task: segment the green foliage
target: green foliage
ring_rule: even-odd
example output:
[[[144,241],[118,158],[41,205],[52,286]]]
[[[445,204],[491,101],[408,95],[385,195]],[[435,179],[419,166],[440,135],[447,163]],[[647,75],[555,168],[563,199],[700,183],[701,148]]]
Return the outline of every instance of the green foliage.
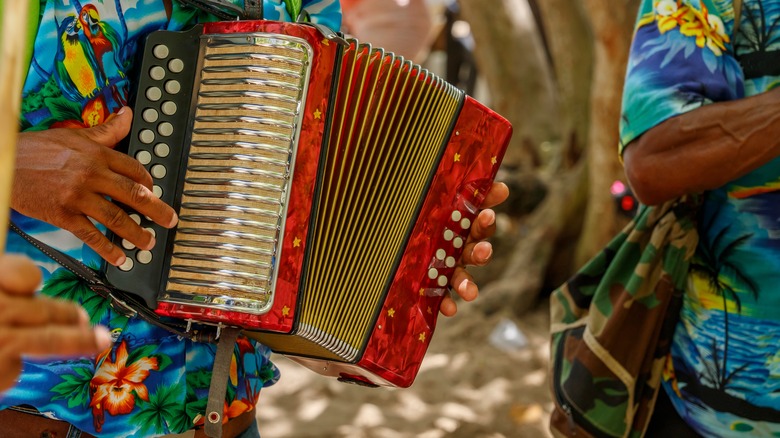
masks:
[[[45,282],[42,291],[45,294],[51,296],[77,302],[85,309],[90,316],[90,323],[97,324],[110,309],[110,303],[91,290],[86,282],[71,272],[64,268],[60,268]]]
[[[189,417],[187,417],[185,411],[182,407],[181,398],[181,388],[178,384],[171,386],[158,386],[154,392],[150,392],[149,402],[137,398],[137,411],[132,418],[133,423],[142,425],[140,432],[143,436],[151,435],[164,434],[170,431],[180,431],[188,429],[190,425]]]
[[[56,400],[68,400],[68,408],[74,408],[78,407],[85,408],[88,406],[90,398],[89,391],[89,385],[93,375],[92,371],[86,367],[74,367],[75,375],[69,374],[61,376],[62,382],[52,388],[52,392],[58,394],[51,399]]]

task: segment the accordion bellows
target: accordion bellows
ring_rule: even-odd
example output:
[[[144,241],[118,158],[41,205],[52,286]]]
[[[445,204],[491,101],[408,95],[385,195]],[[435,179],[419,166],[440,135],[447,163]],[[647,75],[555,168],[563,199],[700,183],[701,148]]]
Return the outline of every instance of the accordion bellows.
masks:
[[[408,386],[413,382],[434,330],[439,306],[484,196],[490,188],[511,135],[510,123],[434,74],[398,56],[310,25],[260,21],[202,24],[187,32],[155,31],[146,42],[128,151],[149,169],[155,181],[155,193],[177,210],[181,221],[175,230],[161,229],[136,213],[133,218],[156,233],[158,244],[152,251],[141,251],[115,237],[128,253],[128,263],[118,268],[107,265],[104,272],[111,285],[142,298],[158,314],[200,322],[241,326],[246,334],[322,374],[367,385]]]

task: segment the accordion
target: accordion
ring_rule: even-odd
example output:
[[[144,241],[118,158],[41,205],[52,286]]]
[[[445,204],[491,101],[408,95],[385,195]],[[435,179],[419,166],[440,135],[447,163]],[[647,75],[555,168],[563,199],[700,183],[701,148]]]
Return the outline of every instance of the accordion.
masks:
[[[184,32],[156,31],[145,42],[133,104],[135,114],[126,152],[140,161],[154,178],[154,192],[179,214],[179,226],[169,231],[132,212],[131,218],[156,234],[157,247],[145,252],[114,235],[114,242],[125,249],[128,261],[120,267],[104,266],[104,275],[112,286],[139,297],[158,314],[199,323],[242,327],[245,334],[321,374],[360,384],[407,387],[413,382],[434,330],[438,309],[486,192],[490,189],[512,132],[509,122],[428,71],[403,58],[314,25],[262,21],[211,22]]]

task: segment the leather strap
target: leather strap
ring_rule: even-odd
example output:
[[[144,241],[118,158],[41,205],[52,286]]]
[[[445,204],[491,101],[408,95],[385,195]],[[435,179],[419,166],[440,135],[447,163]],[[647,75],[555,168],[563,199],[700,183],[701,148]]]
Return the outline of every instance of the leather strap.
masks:
[[[206,411],[205,426],[205,432],[208,437],[215,438],[222,438],[222,418],[226,395],[227,384],[230,372],[230,367],[236,341],[241,330],[240,328],[222,328],[218,341],[216,354],[212,370],[212,376],[208,394],[208,399]]]
[[[229,21],[234,20],[247,20],[245,19],[255,20],[263,18],[263,0],[244,0],[245,4],[243,8],[228,0],[177,0],[182,4],[200,9],[221,19]]]

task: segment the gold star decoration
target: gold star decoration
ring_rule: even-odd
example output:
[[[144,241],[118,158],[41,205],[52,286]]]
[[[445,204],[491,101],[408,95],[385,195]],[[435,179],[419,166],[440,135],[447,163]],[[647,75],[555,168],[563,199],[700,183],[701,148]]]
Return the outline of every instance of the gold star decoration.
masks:
[[[322,113],[319,109],[316,109],[314,113],[314,118],[317,120],[321,119]]]
[[[427,313],[430,314],[434,313],[432,312],[432,308],[429,306],[427,309]]]
[[[458,153],[457,152],[454,156],[454,162],[460,162],[461,155]]]
[[[426,338],[426,334],[424,332],[420,334],[418,338],[420,342],[425,342]]]
[[[392,308],[390,308],[387,313],[389,317],[393,318],[395,313],[395,310]]]
[[[475,189],[474,194],[473,193],[474,197],[477,197],[479,194],[479,190],[477,189]]]
[[[296,248],[301,246],[301,239],[297,237],[296,237],[293,242],[293,247]]]
[[[494,165],[497,164],[497,157],[495,156],[494,155],[491,159],[491,163]]]
[[[322,44],[325,46],[329,46],[329,42],[330,42],[326,37],[324,40],[323,38]]]
[[[291,309],[287,306],[284,306],[282,310],[282,315],[285,317],[289,316],[290,310]]]
[[[420,288],[419,291],[419,295],[422,296],[425,294],[425,290],[424,288]]]

